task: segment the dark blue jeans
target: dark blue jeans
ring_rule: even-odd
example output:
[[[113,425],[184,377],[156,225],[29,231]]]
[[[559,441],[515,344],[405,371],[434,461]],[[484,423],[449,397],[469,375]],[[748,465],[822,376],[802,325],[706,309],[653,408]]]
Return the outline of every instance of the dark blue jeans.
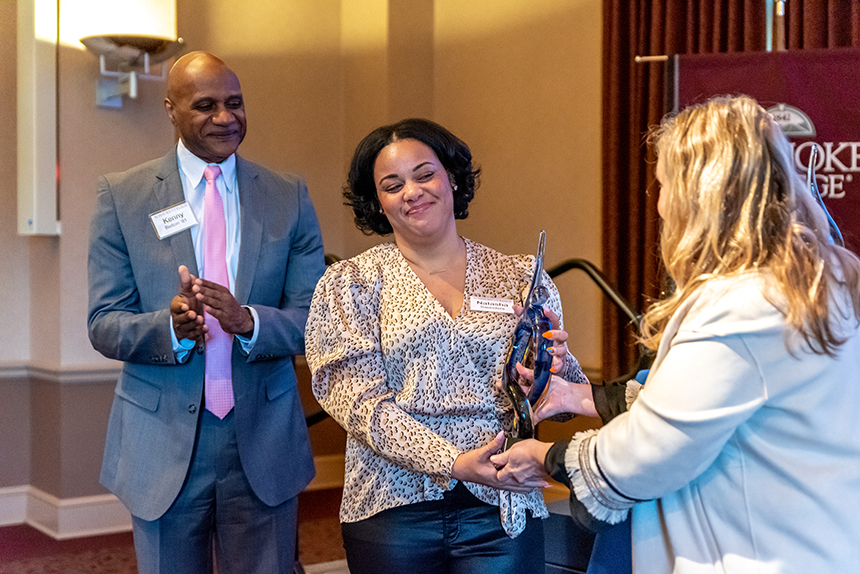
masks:
[[[545,571],[543,526],[540,519],[529,516],[524,532],[512,540],[502,529],[498,507],[484,503],[473,495],[459,482],[456,487],[445,494],[443,500],[422,502],[389,509],[361,521],[341,524],[350,574],[541,574]]]

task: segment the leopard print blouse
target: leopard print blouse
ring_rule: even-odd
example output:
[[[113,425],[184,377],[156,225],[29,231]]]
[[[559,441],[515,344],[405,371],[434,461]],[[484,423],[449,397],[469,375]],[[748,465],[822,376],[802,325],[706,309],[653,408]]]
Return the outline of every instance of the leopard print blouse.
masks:
[[[340,515],[341,522],[359,521],[388,508],[439,498],[457,482],[449,477],[457,454],[488,444],[499,431],[512,425],[512,409],[504,393],[494,386],[500,378],[517,318],[513,315],[470,309],[470,296],[505,298],[521,305],[528,289],[535,257],[522,255],[508,256],[466,239],[467,266],[464,301],[458,316],[452,318],[418,278],[394,243],[381,244],[355,257],[331,265],[315,289],[306,330],[306,356],[312,372],[312,391],[322,406],[347,432],[345,484]],[[500,507],[502,525],[511,537],[524,530],[527,509],[535,516],[548,516],[541,491],[523,495],[471,483],[464,484],[480,500]],[[576,359],[568,354],[564,376],[569,381],[587,382]],[[561,315],[560,297],[553,283],[544,275],[551,294],[547,306]]]

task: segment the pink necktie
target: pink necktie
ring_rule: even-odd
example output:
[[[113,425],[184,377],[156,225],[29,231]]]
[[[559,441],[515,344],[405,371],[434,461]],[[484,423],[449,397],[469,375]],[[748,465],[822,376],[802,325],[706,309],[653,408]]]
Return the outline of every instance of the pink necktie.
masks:
[[[222,419],[230,412],[234,405],[231,370],[232,335],[225,333],[217,320],[207,312],[205,316],[205,323],[209,328],[206,338],[205,361],[205,408]],[[229,288],[229,280],[226,259],[226,226],[222,198],[214,182],[221,173],[219,166],[207,166],[204,171],[206,181],[204,201],[203,235],[204,247],[204,279]]]

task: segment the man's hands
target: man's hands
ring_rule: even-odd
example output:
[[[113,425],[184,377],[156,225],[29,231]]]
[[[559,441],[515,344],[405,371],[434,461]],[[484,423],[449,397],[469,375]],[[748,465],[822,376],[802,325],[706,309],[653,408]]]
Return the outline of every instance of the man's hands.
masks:
[[[499,433],[489,444],[461,454],[456,458],[452,470],[451,477],[457,480],[478,483],[499,489],[522,493],[528,493],[538,488],[544,488],[549,486],[545,474],[539,477],[535,474],[528,476],[523,473],[503,473],[498,469],[502,466],[491,461],[498,456],[504,442],[504,433]]]
[[[193,282],[196,278],[191,274],[185,265],[181,265],[178,269],[180,284],[179,292],[171,301],[170,310],[174,331],[178,340],[186,339],[201,340],[206,330],[203,314],[199,312],[199,305],[192,288]]]
[[[180,283],[179,292],[171,301],[170,309],[174,330],[178,339],[202,340],[209,328],[205,323],[204,312],[212,316],[220,323],[222,330],[229,334],[246,334],[254,330],[254,321],[250,312],[241,306],[227,288],[218,284],[193,276],[184,264],[178,268]]]
[[[226,287],[200,278],[196,278],[191,288],[198,303],[202,304],[203,310],[218,321],[223,331],[229,334],[245,334],[254,331],[254,321],[250,312],[242,307]]]

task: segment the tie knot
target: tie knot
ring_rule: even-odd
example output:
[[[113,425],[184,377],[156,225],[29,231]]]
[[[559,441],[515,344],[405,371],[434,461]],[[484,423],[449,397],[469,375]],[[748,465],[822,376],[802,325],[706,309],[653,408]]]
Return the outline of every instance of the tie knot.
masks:
[[[215,165],[208,165],[204,170],[204,177],[207,182],[214,182],[217,177],[221,174],[221,170],[219,166]]]

